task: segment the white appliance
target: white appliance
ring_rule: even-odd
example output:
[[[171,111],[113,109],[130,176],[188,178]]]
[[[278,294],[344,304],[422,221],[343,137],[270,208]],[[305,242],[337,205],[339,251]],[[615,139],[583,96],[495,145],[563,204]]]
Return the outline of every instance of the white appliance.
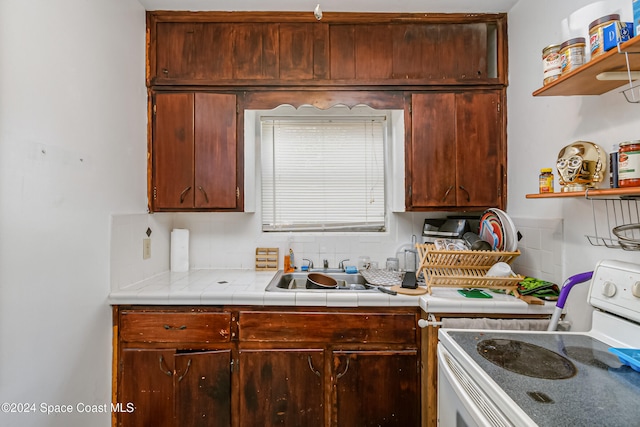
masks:
[[[640,371],[640,353],[629,349],[640,349],[640,265],[610,260],[599,261],[594,271],[590,286],[588,301],[594,307],[592,329],[588,332],[470,330],[440,329],[438,349],[438,422],[440,427],[501,426],[640,426]],[[609,348],[622,349],[631,359],[621,359]]]

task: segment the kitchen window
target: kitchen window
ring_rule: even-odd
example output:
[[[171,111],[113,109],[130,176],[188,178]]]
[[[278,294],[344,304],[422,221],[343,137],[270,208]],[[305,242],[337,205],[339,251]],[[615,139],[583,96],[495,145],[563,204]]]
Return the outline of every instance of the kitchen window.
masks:
[[[261,131],[262,227],[263,231],[385,231],[385,143],[388,121],[384,111],[370,115],[342,114],[338,116],[327,114],[289,116],[260,116]]]

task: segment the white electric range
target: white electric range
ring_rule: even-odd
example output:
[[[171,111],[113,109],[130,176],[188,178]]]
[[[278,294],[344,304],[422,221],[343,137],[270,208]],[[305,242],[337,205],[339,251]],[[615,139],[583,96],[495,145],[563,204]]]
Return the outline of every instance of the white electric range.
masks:
[[[588,301],[595,308],[592,321],[592,329],[587,333],[550,331],[543,332],[439,329],[438,353],[438,422],[440,427],[485,426],[604,426],[615,427],[640,426],[640,371],[640,351],[630,349],[640,349],[640,265],[604,259],[596,266],[590,286]],[[623,349],[623,360],[608,349]]]

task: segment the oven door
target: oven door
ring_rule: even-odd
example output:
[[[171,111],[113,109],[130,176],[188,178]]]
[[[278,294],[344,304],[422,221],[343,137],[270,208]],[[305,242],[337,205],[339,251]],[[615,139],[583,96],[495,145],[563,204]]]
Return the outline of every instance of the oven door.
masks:
[[[489,398],[485,392],[479,388],[472,378],[443,346],[440,342],[438,343],[438,426],[443,427],[480,427],[485,426],[506,427],[513,426],[504,415]]]

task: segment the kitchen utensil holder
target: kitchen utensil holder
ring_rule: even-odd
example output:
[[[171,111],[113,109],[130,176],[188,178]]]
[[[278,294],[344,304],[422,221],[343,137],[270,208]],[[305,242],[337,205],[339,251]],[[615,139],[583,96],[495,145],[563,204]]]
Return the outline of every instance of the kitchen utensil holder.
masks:
[[[279,249],[277,248],[256,248],[255,269],[263,271],[272,271],[278,269]]]
[[[493,264],[499,262],[512,263],[514,259],[520,255],[520,251],[511,252],[493,251],[465,251],[437,250],[433,244],[416,244],[420,260],[419,271],[423,273],[429,295],[432,287],[465,288],[476,288],[504,290],[518,296],[518,283],[525,278],[520,275],[508,277],[490,277],[484,276]]]

